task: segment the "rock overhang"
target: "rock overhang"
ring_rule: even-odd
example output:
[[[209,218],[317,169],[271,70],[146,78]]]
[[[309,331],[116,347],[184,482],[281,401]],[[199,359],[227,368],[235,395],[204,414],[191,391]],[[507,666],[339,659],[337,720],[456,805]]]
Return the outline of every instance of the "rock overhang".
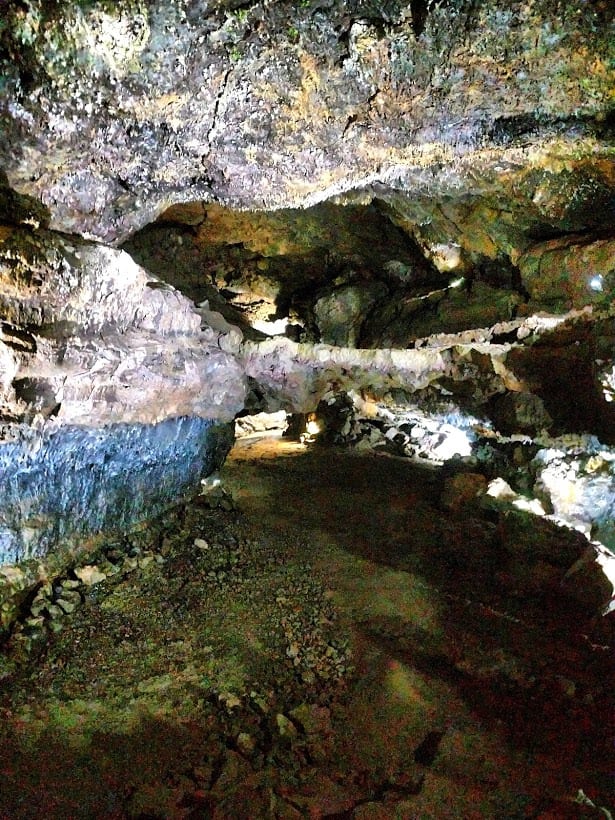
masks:
[[[607,149],[612,136],[613,20],[606,4],[572,4],[556,11],[551,3],[498,2],[428,3],[422,16],[416,4],[352,2],[254,3],[241,6],[192,2],[61,3],[53,6],[35,2],[9,4],[2,32],[3,82],[3,163],[12,186],[45,202],[54,228],[119,243],[176,201],[203,199],[241,208],[298,207],[371,185],[442,198],[458,192],[483,190],[514,167],[612,158]]]

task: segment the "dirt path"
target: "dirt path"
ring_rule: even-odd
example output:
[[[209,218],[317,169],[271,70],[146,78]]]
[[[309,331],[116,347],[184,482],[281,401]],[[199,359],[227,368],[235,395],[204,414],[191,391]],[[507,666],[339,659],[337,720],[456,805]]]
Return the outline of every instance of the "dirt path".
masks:
[[[361,772],[380,799],[354,815],[364,817],[577,817],[589,810],[572,803],[580,788],[598,802],[612,795],[615,757],[609,731],[613,681],[612,623],[593,624],[549,577],[551,567],[522,565],[527,545],[505,543],[524,538],[560,537],[555,527],[527,532],[511,523],[503,533],[482,511],[464,508],[455,513],[439,508],[440,478],[435,470],[395,458],[302,448],[290,443],[247,439],[236,448],[225,469],[225,477],[246,517],[261,531],[299,534],[305,558],[325,580],[350,632],[357,675],[337,729],[335,758],[341,768]],[[421,753],[432,741],[435,753]],[[600,643],[592,648],[591,629]]]
[[[100,548],[95,565],[102,579],[82,589],[72,577],[50,584],[51,597],[68,584],[78,605],[70,612],[42,610],[45,627],[35,640],[28,619],[5,648],[5,672],[0,684],[0,817],[5,818],[355,818],[517,818],[606,817],[605,812],[575,802],[581,789],[588,800],[612,810],[613,621],[593,618],[590,605],[562,583],[577,542],[573,536],[520,514],[462,506],[456,511],[441,509],[441,474],[402,459],[304,447],[286,441],[251,439],[237,444],[222,472],[223,485],[234,494],[236,509],[223,509],[203,497]]]

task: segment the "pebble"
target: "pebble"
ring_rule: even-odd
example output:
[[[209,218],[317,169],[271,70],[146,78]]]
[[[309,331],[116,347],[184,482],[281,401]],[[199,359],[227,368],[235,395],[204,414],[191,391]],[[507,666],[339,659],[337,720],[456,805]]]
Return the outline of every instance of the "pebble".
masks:
[[[240,752],[244,754],[249,755],[253,753],[256,747],[256,741],[254,737],[248,733],[244,732],[240,732],[237,738],[237,746]]]
[[[60,606],[56,604],[49,604],[47,607],[47,611],[51,619],[56,619],[61,618],[64,613]]]
[[[97,565],[85,565],[85,566],[74,569],[74,573],[82,584],[86,586],[92,586],[106,580],[107,574],[101,571]]]
[[[283,713],[278,713],[276,716],[276,722],[280,736],[290,738],[295,738],[298,733],[295,724],[287,717]]]

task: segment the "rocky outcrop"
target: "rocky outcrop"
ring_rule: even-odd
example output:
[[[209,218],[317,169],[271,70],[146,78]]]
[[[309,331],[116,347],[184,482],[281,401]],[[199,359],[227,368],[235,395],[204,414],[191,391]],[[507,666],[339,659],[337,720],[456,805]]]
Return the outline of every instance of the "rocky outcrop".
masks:
[[[481,406],[485,414],[500,418],[504,432],[521,432],[549,427],[552,421],[540,397],[530,395],[531,388],[540,387],[539,375],[531,366],[534,351],[548,340],[546,349],[551,350],[562,339],[567,343],[578,336],[585,337],[592,324],[591,312],[572,311],[559,317],[537,316],[497,323],[493,327],[468,330],[453,334],[442,333],[416,340],[411,347],[402,349],[359,349],[308,343],[297,343],[285,338],[275,338],[260,342],[245,341],[241,353],[245,373],[257,383],[262,397],[263,409],[276,410],[281,407],[292,412],[306,413],[314,410],[327,390],[363,390],[379,396],[399,389],[409,395],[432,388],[446,396],[453,396],[472,411]],[[603,398],[599,413],[610,419],[609,403]],[[560,413],[555,416],[561,424],[572,424],[571,419]],[[516,395],[507,400],[502,395],[508,392]],[[500,396],[493,407],[489,401]]]
[[[200,479],[222,465],[233,440],[232,426],[195,417],[170,419],[154,424],[115,424],[96,429],[71,425],[55,428],[49,425],[37,429],[15,426],[10,427],[11,437],[0,442],[0,484],[3,490],[0,505],[0,564],[45,558],[52,551],[64,556],[95,533],[121,531],[198,491]]]
[[[524,284],[534,302],[556,312],[590,304],[604,307],[612,304],[615,287],[615,240],[606,238],[602,239],[573,236],[534,245],[520,258],[518,264]]]
[[[0,391],[2,422],[0,429],[0,562],[43,556],[52,548],[67,548],[76,536],[123,527],[198,488],[200,477],[218,467],[232,441],[225,426],[243,406],[245,393],[244,376],[234,356],[241,335],[210,310],[198,311],[185,297],[135,264],[126,253],[71,237],[7,225],[0,229],[0,312]]]
[[[125,252],[43,231],[34,233],[24,228],[5,227],[0,235],[0,270],[2,323],[0,333],[0,354],[4,363],[2,375],[2,412],[5,422],[33,421],[36,414],[63,424],[155,423],[171,417],[192,416],[229,421],[243,405],[244,391],[242,371],[225,347],[237,348],[238,338],[205,325],[195,307],[175,289],[140,268]]]
[[[562,189],[562,175],[569,163],[583,161],[592,185],[581,200],[602,192],[600,168],[610,154],[601,140],[611,127],[609,116],[613,83],[613,17],[608,2],[554,5],[546,0],[417,3],[323,0],[294,3],[248,3],[122,0],[116,3],[29,3],[6,2],[0,35],[2,69],[0,158],[13,188],[41,200],[50,211],[51,226],[113,242],[126,237],[175,202],[203,199],[242,208],[301,206],[358,188],[402,197],[404,207],[421,199],[501,192],[503,180],[525,189],[516,201],[560,222],[578,209]]]

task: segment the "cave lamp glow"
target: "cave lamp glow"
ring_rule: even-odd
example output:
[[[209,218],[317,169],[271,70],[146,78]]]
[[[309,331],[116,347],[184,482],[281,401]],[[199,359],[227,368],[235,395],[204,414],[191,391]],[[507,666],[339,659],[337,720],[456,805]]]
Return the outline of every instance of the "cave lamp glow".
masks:
[[[603,275],[594,275],[589,280],[589,287],[592,291],[597,292],[602,292],[604,286],[603,279]]]
[[[301,443],[305,444],[313,442],[321,431],[320,425],[312,415],[307,419],[305,431],[300,437]]]

